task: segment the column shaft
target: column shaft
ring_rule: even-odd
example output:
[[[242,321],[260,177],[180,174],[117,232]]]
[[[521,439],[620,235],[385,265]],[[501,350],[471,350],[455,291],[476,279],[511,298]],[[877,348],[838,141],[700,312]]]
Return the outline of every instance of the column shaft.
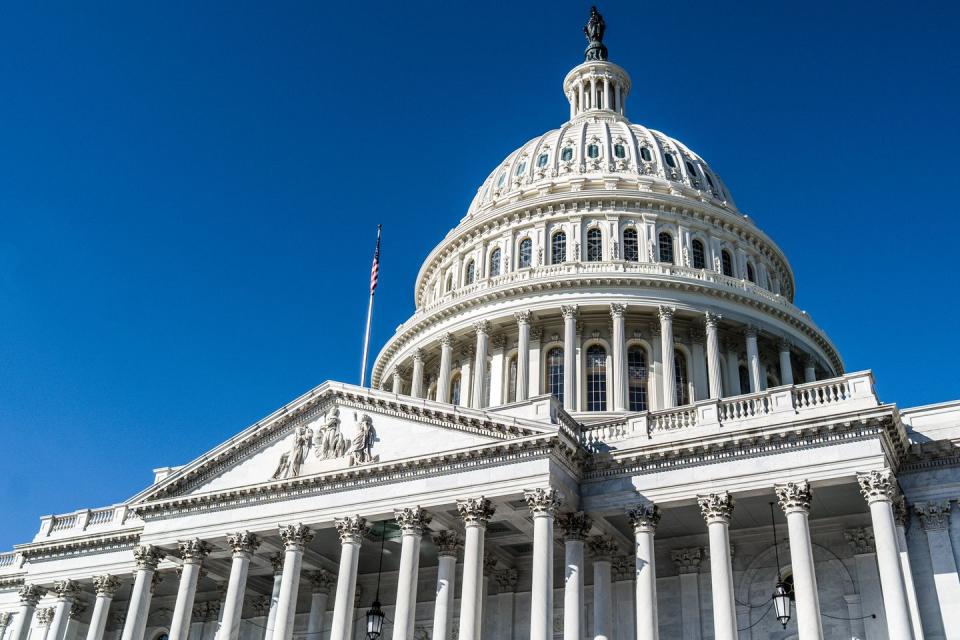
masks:
[[[562,306],[561,310],[564,320],[564,393],[563,406],[566,411],[571,412],[576,410],[576,392],[577,345],[576,336],[577,310],[576,306]]]
[[[534,513],[534,543],[531,592],[531,640],[545,640],[552,637],[553,624],[553,516],[550,512]]]
[[[823,640],[823,633],[812,545],[810,536],[808,517],[812,496],[808,481],[802,481],[776,485],[775,490],[780,505],[786,516],[788,525],[791,566],[793,571],[798,633],[800,640]]]
[[[760,364],[757,339],[757,329],[751,326],[746,329],[745,334],[747,362],[751,387],[749,393],[755,393],[762,390]]]
[[[674,345],[672,321],[674,311],[671,307],[661,306],[659,310],[661,335],[662,378],[663,398],[663,408],[671,408],[676,406],[676,396],[674,362]]]
[[[930,558],[936,593],[943,625],[949,638],[953,632],[960,636],[960,580],[950,535],[950,522],[951,502],[947,500],[922,503],[915,505],[925,532]],[[877,544],[879,556],[879,538]]]
[[[733,508],[732,498],[728,492],[698,497],[698,502],[707,523],[710,553],[710,562],[715,640],[738,640],[738,629],[733,586],[733,580],[729,536],[729,523]]]
[[[910,617],[914,632],[915,640],[924,640],[922,626],[907,544],[905,530],[908,516],[905,502],[901,496],[898,502],[895,502],[896,527],[898,547],[901,565],[910,612]]]
[[[98,593],[96,597],[90,623],[87,631],[86,640],[103,640],[104,634],[106,627],[109,611],[113,596],[105,594]]]
[[[430,519],[422,509],[415,507],[395,511],[395,517],[402,530],[401,551],[393,631],[394,640],[412,640],[415,624],[421,539],[424,527],[429,523]]]
[[[140,545],[134,549],[134,556],[137,566],[134,582],[131,592],[128,611],[124,623],[121,640],[143,640],[144,633],[152,594],[152,584],[157,565],[166,554],[162,551],[149,545]]]
[[[311,595],[311,605],[308,619],[307,636],[307,640],[322,640],[322,635],[323,627],[329,595],[327,591],[314,591]]]
[[[529,361],[530,345],[530,312],[523,311],[515,314],[518,322],[518,345],[517,364],[516,387],[516,400],[519,402],[528,400],[529,394],[529,373],[530,365]]]
[[[739,352],[735,347],[732,340],[727,340],[727,380],[728,396],[734,396],[749,392],[749,389],[745,390],[741,389],[740,383],[739,366]]]
[[[187,640],[189,634],[193,608],[201,565],[199,561],[190,563],[185,561],[183,565],[169,633],[170,640]]]
[[[411,396],[419,398],[423,398],[423,379],[424,375],[423,362],[423,354],[421,350],[417,349],[414,354],[411,384]]]
[[[456,556],[456,544],[455,535],[451,541],[452,548],[445,552],[442,548],[438,560],[438,568],[436,594],[434,613],[433,631],[432,636],[433,640],[449,640],[452,629],[453,603],[455,584]],[[453,556],[448,552],[453,551]]]
[[[608,557],[593,561],[593,594],[594,640],[612,640],[612,615],[611,604],[612,594],[611,563]]]
[[[301,524],[284,526],[280,528],[280,536],[284,543],[284,560],[281,584],[274,622],[273,640],[290,640],[293,634],[304,547],[313,537],[312,532],[306,527]]]
[[[563,640],[583,640],[583,615],[584,585],[583,567],[584,559],[584,544],[582,539],[575,539],[567,538],[565,542],[565,563]]]
[[[794,383],[790,349],[790,344],[782,340],[779,345],[779,357],[780,379],[781,385],[793,385]]]
[[[629,511],[628,515],[634,531],[635,543],[635,582],[636,634],[637,640],[657,640],[659,636],[654,539],[656,528],[661,516],[659,508],[651,504],[642,504]]]
[[[479,640],[476,634],[479,623],[477,606],[482,584],[482,563],[484,540],[484,525],[476,522],[467,522],[465,528],[463,582],[461,593],[461,605],[458,640]]]
[[[489,338],[489,322],[482,321],[474,324],[476,332],[476,343],[475,360],[473,370],[473,388],[471,402],[470,406],[477,409],[484,408],[486,404],[486,381],[487,362]]]
[[[450,399],[449,392],[449,385],[451,373],[452,359],[452,338],[449,333],[441,337],[441,350],[440,367],[437,382],[437,396],[435,399],[439,402],[447,403]]]
[[[251,557],[260,544],[259,540],[255,535],[248,532],[240,532],[233,534],[229,534],[227,539],[233,550],[230,573],[221,616],[221,626],[216,640],[239,640],[239,630]]]
[[[341,539],[341,551],[330,640],[351,640],[353,636],[353,619],[357,573],[362,532],[366,529],[366,521],[358,516],[354,516],[334,521]]]
[[[20,590],[20,604],[14,620],[13,627],[10,640],[27,640],[38,601],[46,591],[32,585],[24,585]]]
[[[720,316],[708,311],[705,315],[706,341],[707,357],[709,384],[709,396],[713,399],[719,399],[722,395],[722,384],[720,350],[718,330]]]
[[[626,305],[620,304],[612,304],[611,311],[613,329],[612,333],[613,385],[613,407],[615,411],[625,411],[627,398],[627,384],[625,348],[625,311]]]

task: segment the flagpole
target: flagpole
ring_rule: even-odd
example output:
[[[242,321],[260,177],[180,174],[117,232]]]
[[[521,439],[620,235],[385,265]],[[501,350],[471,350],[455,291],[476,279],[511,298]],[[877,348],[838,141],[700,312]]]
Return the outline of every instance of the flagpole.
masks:
[[[370,334],[376,282],[372,280],[370,290],[362,356],[362,360],[360,382],[360,386],[364,388],[366,381],[366,375],[368,352]],[[377,241],[374,260],[377,271],[379,268],[379,253],[382,225],[378,225]]]

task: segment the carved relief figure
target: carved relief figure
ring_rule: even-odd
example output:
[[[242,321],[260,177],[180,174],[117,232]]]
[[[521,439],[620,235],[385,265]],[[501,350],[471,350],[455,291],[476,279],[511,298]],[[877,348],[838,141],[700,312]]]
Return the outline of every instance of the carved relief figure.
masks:
[[[322,460],[339,458],[345,455],[347,450],[347,444],[340,430],[339,408],[335,407],[327,414],[324,425],[319,428],[314,439],[314,448],[316,456]]]
[[[350,464],[353,465],[363,464],[374,461],[372,454],[373,441],[375,437],[375,432],[372,424],[372,420],[369,415],[364,414],[361,418],[357,426],[357,431],[353,439],[350,454]]]
[[[313,432],[307,425],[302,425],[295,428],[290,451],[282,455],[277,467],[272,477],[273,479],[290,478],[298,476],[302,465],[306,459],[307,453],[311,445],[313,437]]]

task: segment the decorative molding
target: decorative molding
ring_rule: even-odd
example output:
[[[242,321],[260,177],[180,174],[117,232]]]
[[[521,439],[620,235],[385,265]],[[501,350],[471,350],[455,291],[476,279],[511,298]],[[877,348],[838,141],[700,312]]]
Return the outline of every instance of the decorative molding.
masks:
[[[812,498],[812,493],[808,481],[804,480],[799,482],[789,482],[775,486],[775,493],[777,497],[779,505],[785,514],[789,515],[790,513],[799,512],[806,514],[810,513]]]
[[[531,512],[534,517],[545,515],[553,516],[562,504],[563,500],[562,495],[554,489],[550,488],[536,488],[524,490],[524,498]]]
[[[560,515],[556,523],[563,533],[563,539],[566,541],[582,541],[586,539],[592,526],[592,522],[591,518],[581,511],[577,512],[568,512]]]
[[[108,534],[65,539],[55,541],[15,545],[15,549],[27,560],[34,560],[69,556],[97,552],[133,549],[139,540],[142,528],[137,528],[119,532],[112,532]]]

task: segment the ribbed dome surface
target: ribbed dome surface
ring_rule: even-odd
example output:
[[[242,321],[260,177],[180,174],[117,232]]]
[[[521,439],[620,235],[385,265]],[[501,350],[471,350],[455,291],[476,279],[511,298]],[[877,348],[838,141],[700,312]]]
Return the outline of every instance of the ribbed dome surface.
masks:
[[[515,197],[546,191],[557,192],[568,185],[573,192],[590,183],[590,189],[607,183],[611,189],[625,187],[620,181],[635,182],[642,191],[644,184],[651,186],[658,182],[700,199],[705,198],[734,211],[735,205],[727,187],[700,156],[678,141],[660,132],[631,123],[622,117],[601,116],[576,119],[531,140],[512,153],[491,172],[481,186],[469,209],[468,218],[477,212]]]

